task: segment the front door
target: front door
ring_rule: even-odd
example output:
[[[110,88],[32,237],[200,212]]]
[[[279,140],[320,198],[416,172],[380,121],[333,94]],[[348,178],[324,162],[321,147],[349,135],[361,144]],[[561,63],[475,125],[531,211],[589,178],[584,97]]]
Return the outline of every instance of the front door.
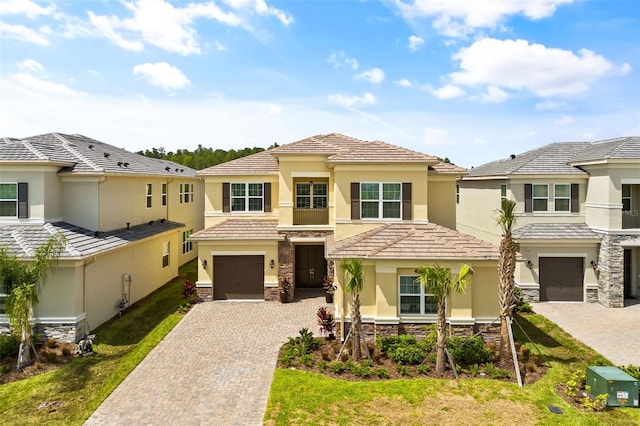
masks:
[[[296,288],[322,288],[327,271],[326,264],[326,260],[324,257],[324,245],[297,245],[295,248],[295,284]]]

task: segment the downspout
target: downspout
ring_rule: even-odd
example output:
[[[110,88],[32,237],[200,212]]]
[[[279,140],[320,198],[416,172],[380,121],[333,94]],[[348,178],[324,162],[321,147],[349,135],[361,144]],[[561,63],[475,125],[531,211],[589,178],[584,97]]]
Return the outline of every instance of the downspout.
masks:
[[[95,256],[90,259],[83,262],[83,296],[82,294],[83,299],[83,311],[85,315],[85,324],[82,337],[84,337],[87,333],[87,311],[86,288],[86,270],[87,266],[95,262],[96,258]]]

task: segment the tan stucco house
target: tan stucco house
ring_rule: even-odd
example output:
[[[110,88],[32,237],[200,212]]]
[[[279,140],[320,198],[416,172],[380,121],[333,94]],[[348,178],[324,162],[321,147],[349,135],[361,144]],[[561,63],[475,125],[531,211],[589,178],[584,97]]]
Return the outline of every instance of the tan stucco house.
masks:
[[[336,282],[335,311],[338,320],[349,322],[350,297],[342,292],[344,276],[339,263],[346,258],[362,259],[365,270],[364,292],[361,296],[363,322],[370,333],[397,334],[435,321],[435,308],[421,286],[415,283],[415,269],[421,265],[435,264],[450,267],[455,273],[462,262],[470,264],[476,271],[465,295],[451,295],[447,305],[448,320],[452,325],[474,330],[498,317],[497,276],[498,249],[495,245],[456,231],[456,179],[467,172],[462,168],[441,162],[437,158],[379,141],[369,142],[338,134],[314,136],[197,172],[205,181],[205,229],[192,235],[191,240],[197,241],[200,262],[197,286],[200,296],[212,299],[245,299],[278,300],[278,282],[287,279],[296,288],[322,288],[326,276]]]
[[[514,234],[522,256],[516,270],[515,282],[532,301],[581,301],[598,302],[607,307],[623,307],[625,298],[640,297],[640,137],[623,137],[595,142],[568,142],[554,143],[520,154],[473,168],[458,183],[457,221],[459,230],[493,242],[499,241],[500,232],[493,218],[502,198],[515,200],[518,217]]]
[[[118,314],[119,310],[144,297],[178,275],[178,267],[196,257],[196,249],[187,237],[203,228],[203,184],[194,170],[171,162],[148,158],[84,136],[52,133],[22,139],[0,138],[0,245],[28,262],[36,250],[53,232],[61,232],[66,236],[67,244],[56,269],[49,274],[34,312],[36,331],[57,339],[71,341],[77,340],[90,328],[94,328]],[[7,332],[7,320],[1,309],[7,290],[2,282],[0,288],[0,331]]]

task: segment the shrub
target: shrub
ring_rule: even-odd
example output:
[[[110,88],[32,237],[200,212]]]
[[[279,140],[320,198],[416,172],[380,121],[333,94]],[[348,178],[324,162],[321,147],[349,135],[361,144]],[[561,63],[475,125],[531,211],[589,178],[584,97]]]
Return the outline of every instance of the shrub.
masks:
[[[487,363],[485,367],[485,373],[489,375],[491,377],[495,379],[503,379],[510,378],[512,373],[508,370],[500,368],[495,367],[492,363]]]
[[[407,334],[402,335],[385,337],[379,336],[377,339],[377,343],[383,353],[387,353],[390,348],[394,346],[403,345],[415,345],[417,342],[415,336]]]
[[[598,394],[595,398],[591,398],[589,395],[591,391],[591,387],[586,385],[585,390],[587,395],[582,401],[581,405],[586,409],[594,411],[602,411],[606,409],[608,398],[608,394]]]
[[[319,325],[321,334],[329,336],[333,335],[335,327],[335,322],[334,315],[330,313],[326,306],[321,306],[318,310],[316,315],[317,319],[317,324]]]
[[[312,367],[314,363],[314,360],[313,355],[309,354],[305,354],[300,357],[300,362],[304,365],[308,367]]]
[[[422,363],[426,356],[426,354],[423,348],[417,345],[399,345],[391,347],[387,354],[388,358],[397,363],[408,365],[416,365]]]
[[[344,362],[333,362],[329,364],[329,367],[330,371],[336,374],[342,374],[347,369]]]
[[[356,365],[351,368],[351,372],[356,376],[358,377],[365,378],[370,377],[371,373],[371,367],[367,365],[361,365]]]
[[[327,350],[322,350],[321,352],[321,356],[322,360],[326,361],[330,361],[331,360],[331,356]]]
[[[390,378],[390,374],[388,370],[385,368],[379,367],[374,370],[374,374],[379,378]]]
[[[62,355],[66,357],[71,355],[71,350],[67,347],[63,347],[61,351]]]
[[[625,366],[620,366],[619,368],[631,376],[639,380],[640,380],[640,366],[634,365],[629,365]]]
[[[317,367],[320,372],[325,372],[327,368],[328,364],[328,362],[324,360],[320,360],[317,364]]]
[[[482,338],[478,336],[473,336],[465,339],[465,338],[458,336],[454,336],[448,339],[447,346],[451,355],[455,361],[467,365],[484,363],[490,361],[492,356],[492,353],[484,347],[484,342]]]
[[[53,349],[57,348],[59,346],[58,342],[52,339],[47,339],[46,343],[45,341],[45,346],[48,348]]]
[[[197,296],[197,292],[196,285],[191,281],[187,279],[187,280],[184,281],[182,294],[185,299],[192,299]]]
[[[411,373],[410,372],[409,368],[406,366],[401,364],[397,364],[396,369],[398,373],[402,376],[410,376]]]
[[[418,373],[421,374],[426,375],[431,371],[431,367],[429,365],[421,364],[422,365],[418,365],[417,370]]]
[[[6,373],[8,373],[11,369],[10,367],[6,365],[2,365],[1,367],[0,365],[0,376],[1,376]]]
[[[469,374],[474,377],[478,376],[479,372],[479,365],[477,364],[471,364],[473,365],[469,365],[469,367],[467,371],[468,373]]]
[[[288,368],[294,365],[295,361],[294,362],[294,357],[290,355],[282,355],[278,360],[280,365],[284,368]]]
[[[514,291],[514,296],[516,304],[514,308],[514,312],[530,313],[533,311],[532,306],[529,302],[524,300],[521,289],[515,286]]]
[[[19,345],[19,341],[12,335],[0,335],[0,358],[12,357],[18,355]]]
[[[55,352],[54,352],[43,350],[40,355],[44,360],[46,363],[53,364],[57,362],[58,356]]]
[[[570,380],[565,383],[565,392],[568,396],[572,397],[576,397],[579,391],[585,389],[586,383],[586,372],[583,370],[575,370]]]

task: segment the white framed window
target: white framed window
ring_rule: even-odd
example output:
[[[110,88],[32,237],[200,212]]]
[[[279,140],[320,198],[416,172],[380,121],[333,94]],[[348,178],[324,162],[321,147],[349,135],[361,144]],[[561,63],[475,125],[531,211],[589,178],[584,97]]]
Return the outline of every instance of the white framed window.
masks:
[[[167,204],[167,185],[166,183],[162,183],[161,192],[162,206],[166,206]]]
[[[188,238],[192,235],[193,231],[191,228],[190,230],[184,231],[183,230],[182,237],[182,253],[185,254],[192,251],[193,247],[193,242],[188,240]]]
[[[180,184],[179,187],[180,199],[180,203],[189,203],[194,201],[194,185],[192,184],[186,183],[184,184]]]
[[[458,184],[456,184],[456,204],[459,204],[460,198],[460,185]]]
[[[162,267],[165,268],[169,266],[170,258],[170,242],[168,241],[163,243],[162,248]]]
[[[402,216],[402,183],[360,183],[361,219],[377,219],[386,218],[400,219]]]
[[[194,203],[194,184],[186,184],[187,190],[186,195],[184,196],[188,196],[189,200],[188,202]]]
[[[263,183],[231,183],[230,192],[231,212],[263,212],[263,194],[264,192]]]
[[[6,298],[8,297],[10,291],[9,286],[9,284],[4,282],[4,281],[0,276],[0,315],[2,315],[6,314],[5,309]]]
[[[548,211],[548,201],[549,193],[548,188],[549,188],[547,184],[532,184],[532,191],[533,211]]]
[[[151,183],[147,183],[146,186],[146,206],[147,208],[151,208],[152,206],[152,200],[153,186]]]
[[[502,200],[508,199],[507,198],[507,185],[508,184],[504,183],[502,184],[501,184],[500,188],[501,196],[500,194],[501,200],[501,206],[502,204]]]
[[[554,210],[557,212],[570,212],[571,208],[571,184],[554,184]]]
[[[18,183],[0,183],[0,217],[17,217],[18,209]]]
[[[328,189],[328,184],[323,182],[317,183],[296,183],[296,208],[307,209],[325,209],[328,205],[327,201]]]
[[[425,292],[425,288],[418,280],[418,276],[399,276],[400,315],[437,315],[438,304],[434,296]]]
[[[623,211],[631,211],[632,202],[631,185],[627,184],[622,184],[622,197]]]

